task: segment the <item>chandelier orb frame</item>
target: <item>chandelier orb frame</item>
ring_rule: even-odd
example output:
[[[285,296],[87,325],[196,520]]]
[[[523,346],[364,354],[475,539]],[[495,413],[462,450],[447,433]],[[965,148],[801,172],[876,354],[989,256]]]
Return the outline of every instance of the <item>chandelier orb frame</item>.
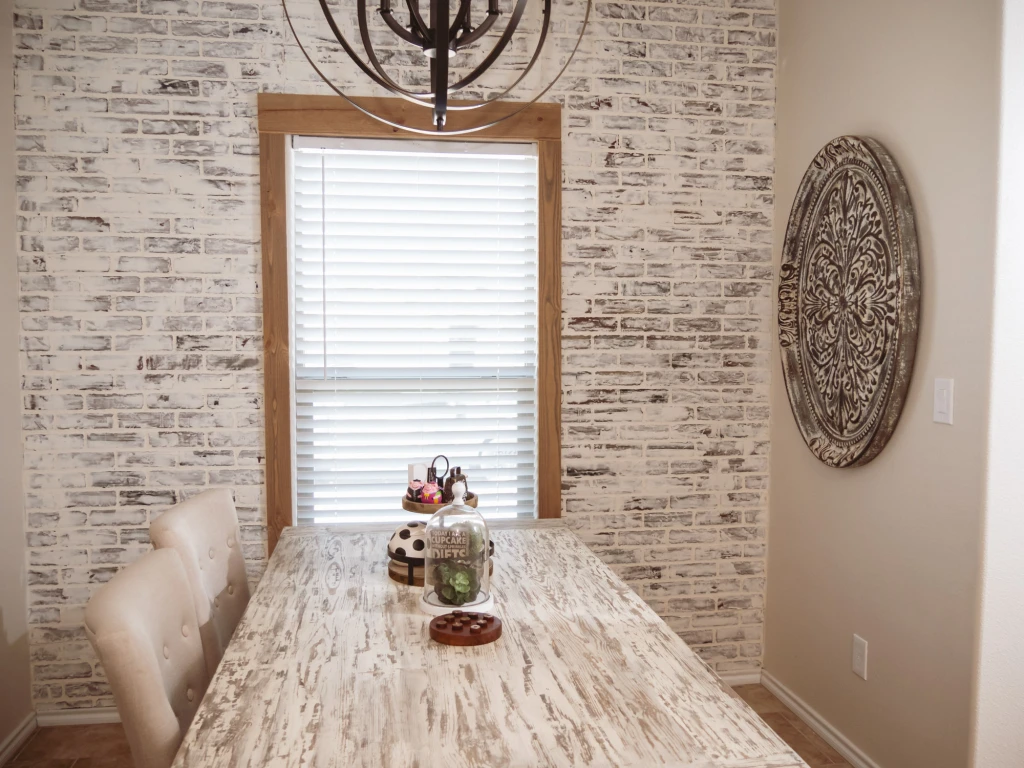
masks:
[[[417,91],[402,86],[385,71],[371,39],[367,0],[355,0],[359,34],[365,60],[353,46],[341,30],[327,0],[317,0],[332,34],[348,56],[370,80],[394,95],[432,111],[432,123],[437,131],[450,135],[464,135],[489,128],[515,116],[539,100],[555,85],[574,59],[589,24],[593,0],[586,0],[586,7],[579,34],[567,59],[552,81],[518,108],[492,120],[484,119],[480,124],[458,130],[445,130],[447,112],[475,110],[498,101],[513,92],[528,75],[541,56],[550,28],[553,0],[540,0],[542,17],[538,39],[528,64],[509,86],[487,98],[458,104],[451,104],[449,98],[475,83],[496,62],[512,41],[531,0],[512,0],[512,9],[507,22],[491,49],[470,72],[451,83],[451,57],[479,41],[492,30],[502,14],[498,0],[486,0],[486,13],[478,25],[473,23],[473,0],[459,0],[453,18],[448,0],[428,0],[430,10],[425,17],[420,8],[420,0],[404,0],[408,10],[409,25],[403,25],[395,15],[391,0],[380,0],[376,12],[398,40],[421,49],[430,62],[430,91]],[[330,79],[309,53],[299,36],[288,8],[288,0],[282,0],[285,18],[300,51],[316,73],[332,90],[360,112],[392,127],[424,135],[437,135],[433,132],[397,123],[373,112],[350,97]]]

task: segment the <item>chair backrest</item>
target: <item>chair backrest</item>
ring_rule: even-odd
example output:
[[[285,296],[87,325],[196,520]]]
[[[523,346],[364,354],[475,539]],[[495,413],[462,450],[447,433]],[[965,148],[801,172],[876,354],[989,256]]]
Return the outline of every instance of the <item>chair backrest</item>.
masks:
[[[165,512],[152,522],[149,535],[156,549],[175,549],[184,564],[194,599],[209,675],[213,676],[230,639],[248,604],[250,594],[240,540],[239,525],[230,489],[221,489],[205,491]]]
[[[149,552],[116,575],[93,595],[85,611],[86,633],[99,658],[111,687],[127,736],[136,768],[169,768],[196,711],[209,682],[195,610],[186,574],[179,557],[172,551]]]

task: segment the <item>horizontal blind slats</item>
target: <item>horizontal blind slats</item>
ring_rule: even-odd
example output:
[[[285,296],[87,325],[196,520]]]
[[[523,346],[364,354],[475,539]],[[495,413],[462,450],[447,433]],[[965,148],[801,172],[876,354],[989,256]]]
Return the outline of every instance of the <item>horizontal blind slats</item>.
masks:
[[[534,147],[425,142],[298,139],[292,155],[291,210],[296,479],[299,522],[387,519],[400,522],[409,517],[399,509],[409,463],[422,463],[442,452],[464,468],[486,514],[504,517],[535,513],[537,314],[537,165]]]

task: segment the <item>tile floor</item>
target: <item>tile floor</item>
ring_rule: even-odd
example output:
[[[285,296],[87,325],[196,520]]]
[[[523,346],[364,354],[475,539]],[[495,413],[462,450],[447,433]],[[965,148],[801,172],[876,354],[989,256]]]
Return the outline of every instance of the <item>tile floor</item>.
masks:
[[[133,768],[128,745],[121,725],[41,727],[5,768]],[[812,768],[851,768],[846,761],[772,694],[760,684],[735,687],[737,694],[753,708]]]
[[[44,727],[37,730],[17,755],[3,768],[133,768],[129,747],[121,724],[95,725]]]
[[[766,721],[769,726],[812,768],[852,768],[844,758],[761,684],[734,687],[735,692]]]

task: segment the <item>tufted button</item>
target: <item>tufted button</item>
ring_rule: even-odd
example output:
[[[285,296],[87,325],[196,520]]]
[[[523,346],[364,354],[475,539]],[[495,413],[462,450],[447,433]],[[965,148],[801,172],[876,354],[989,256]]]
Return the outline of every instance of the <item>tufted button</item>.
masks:
[[[212,546],[209,550],[209,557],[211,560],[214,559],[215,555],[215,551],[213,547]]]
[[[215,608],[219,608],[219,597],[217,598],[215,598],[213,604]]]
[[[163,654],[165,659],[169,659],[169,650],[167,646],[165,646],[167,645],[163,646]]]
[[[189,702],[191,702],[194,700],[195,696],[194,690],[190,688],[188,688],[186,692],[186,696]]]
[[[229,584],[227,590],[229,595],[233,595],[235,590],[234,586]]]
[[[235,544],[235,540],[233,536],[229,536],[226,541],[227,545],[229,548],[233,548],[234,544]]]
[[[185,638],[189,636],[189,628],[187,625],[183,625],[182,630],[182,634]]]

